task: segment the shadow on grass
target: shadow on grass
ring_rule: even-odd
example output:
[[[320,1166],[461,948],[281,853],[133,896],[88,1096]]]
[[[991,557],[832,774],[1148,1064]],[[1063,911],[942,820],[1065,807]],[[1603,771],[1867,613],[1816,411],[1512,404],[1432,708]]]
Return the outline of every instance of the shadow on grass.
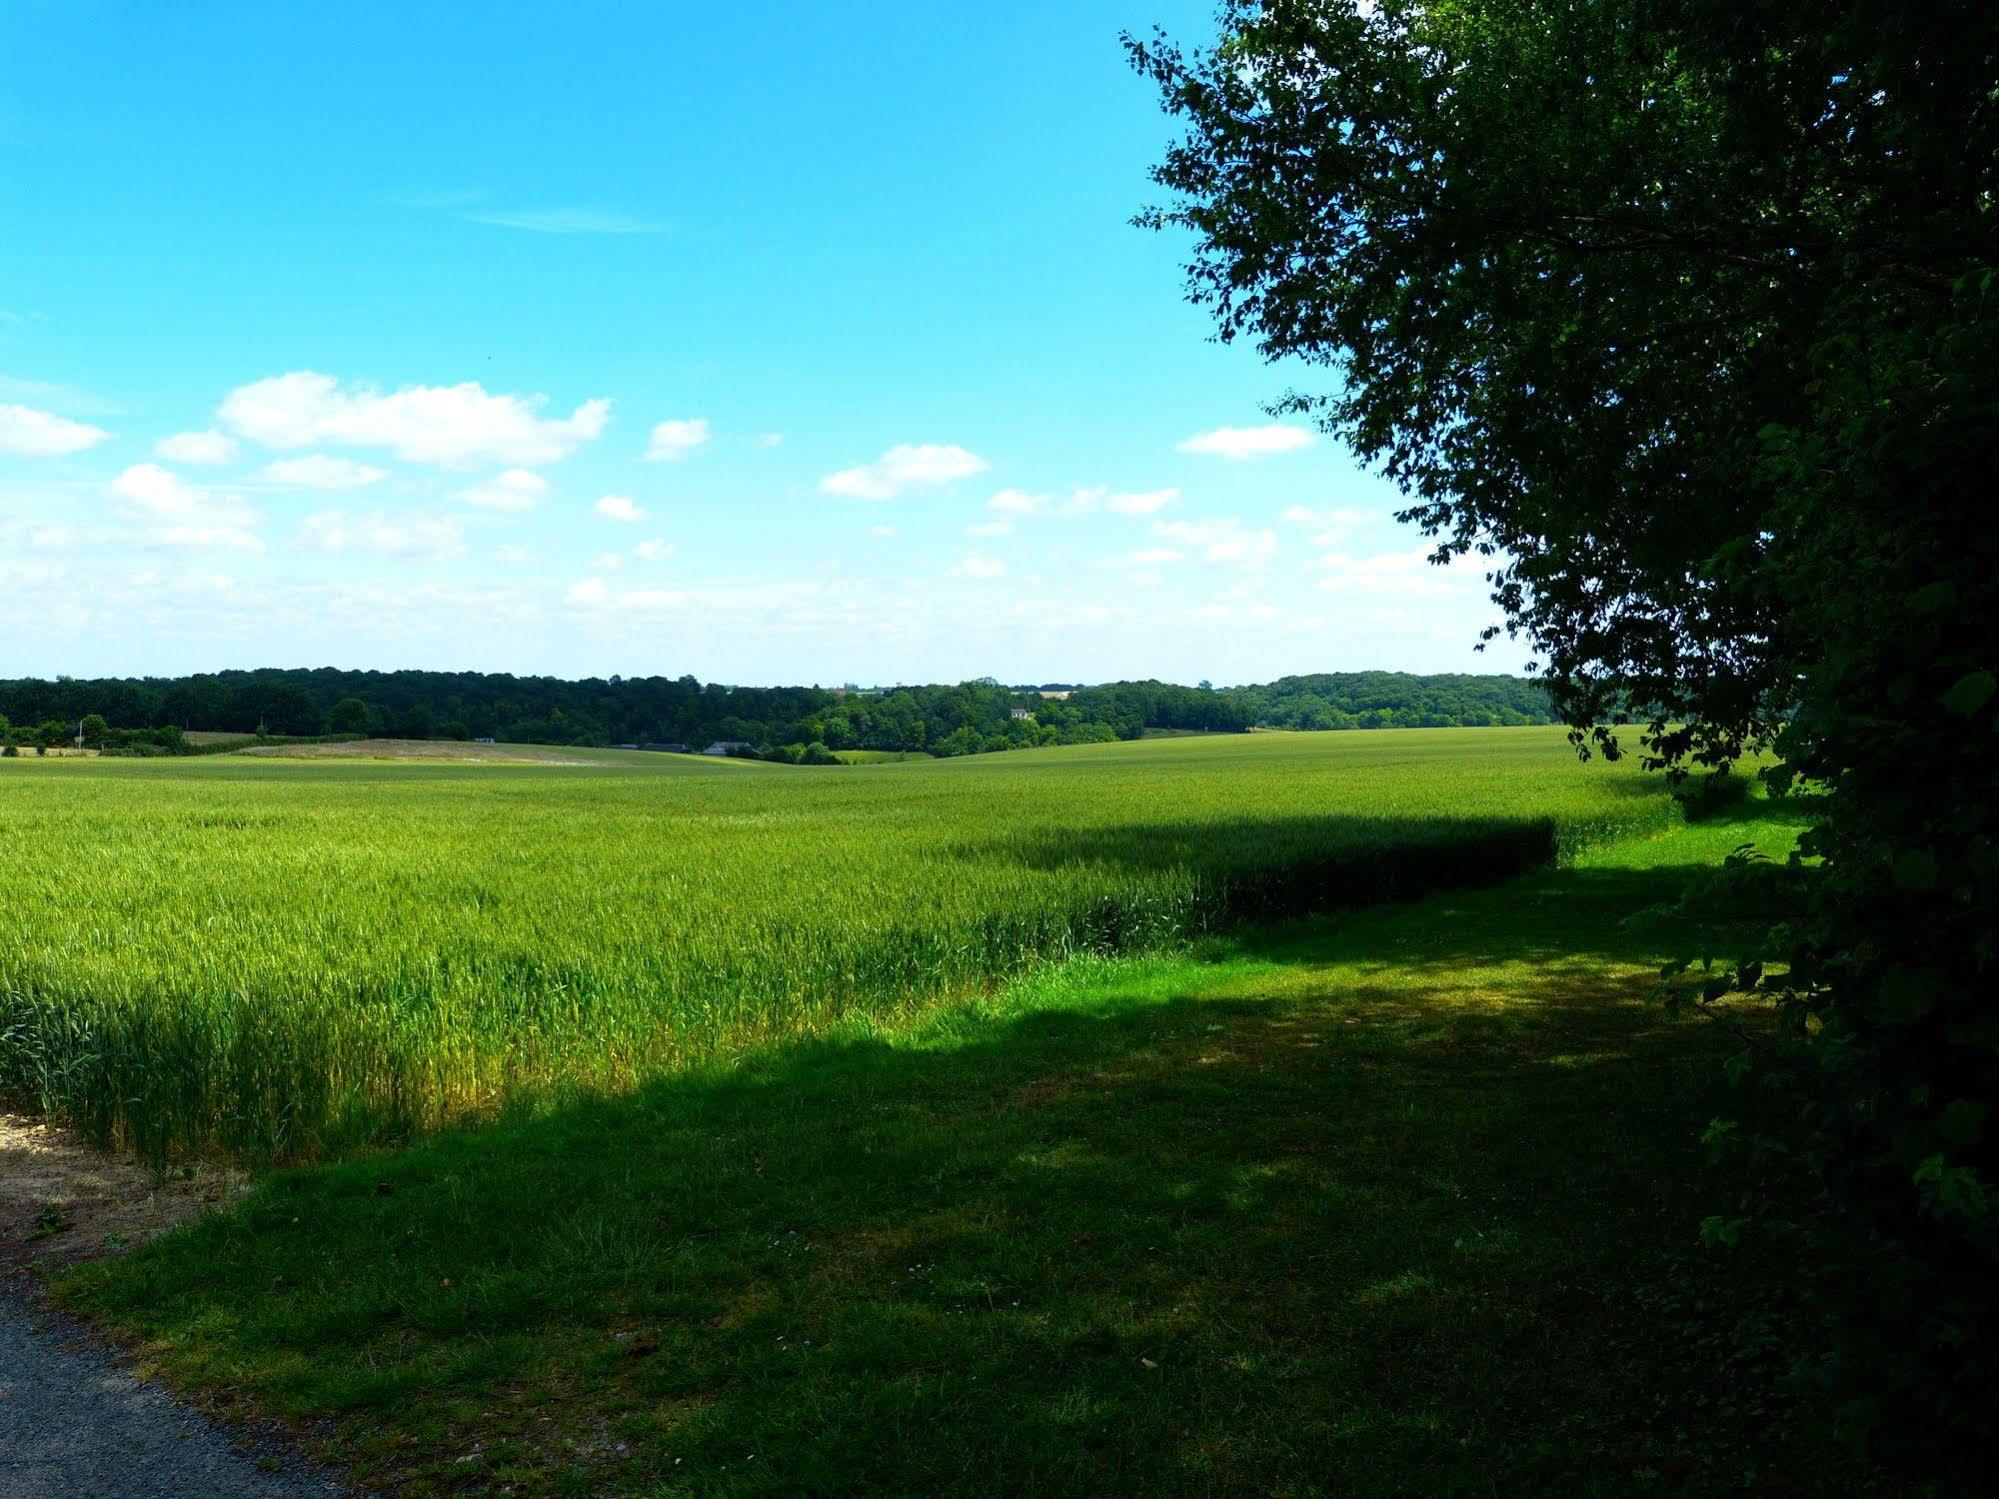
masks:
[[[1009,863],[1040,871],[1093,867],[1152,875],[1184,873],[1206,883],[1203,905],[1207,919],[1222,927],[1406,901],[1440,890],[1488,888],[1553,864],[1567,848],[1600,835],[1624,836],[1678,825],[1680,811],[1663,791],[1651,793],[1646,815],[1608,811],[1600,823],[1568,825],[1544,817],[1348,815],[1281,816],[1129,823],[1107,828],[1061,826],[1029,829],[1001,838],[967,840],[948,851],[954,861]]]
[[[1203,961],[1133,965],[1060,1001],[1001,998],[1001,1014],[946,1017],[913,1038],[823,1042],[369,1160],[275,1176],[239,1209],[69,1282],[73,1301],[152,1343],[152,1356],[184,1382],[296,1416],[340,1415],[340,1453],[382,1484],[568,1492],[1103,1492],[1344,1493],[1739,1491],[1775,1453],[1762,1410],[1679,1412],[1714,1371],[1671,1325],[1698,1204],[1691,1141],[1718,1101],[1714,1037],[1644,1002],[1662,932],[1630,916],[1669,899],[1682,872],[1582,870],[1216,945]]]

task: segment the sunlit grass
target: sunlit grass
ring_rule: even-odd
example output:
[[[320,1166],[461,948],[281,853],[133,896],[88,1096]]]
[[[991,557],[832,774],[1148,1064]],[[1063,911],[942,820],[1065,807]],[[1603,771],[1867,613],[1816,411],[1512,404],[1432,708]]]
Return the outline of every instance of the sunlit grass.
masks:
[[[141,1342],[141,1359],[203,1393],[303,1423],[369,1484],[400,1492],[646,1493],[1814,1494],[1868,1493],[1851,1467],[1812,1443],[1767,1351],[1774,1289],[1698,1249],[1700,1127],[1731,1100],[1721,1062],[1736,1040],[1653,999],[1659,961],[1730,934],[1696,930],[1679,898],[1700,869],[1747,838],[1781,854],[1793,829],[1744,822],[1641,836],[1495,888],[1213,936],[1174,956],[1093,958],[1036,972],[905,1023],[848,1019],[812,1041],[690,1067],[632,1090],[426,1140],[403,1152],[274,1174],[227,1213],[60,1285],[67,1300]]]
[[[1493,880],[1618,833],[1668,825],[1675,814],[1660,788],[1623,766],[1578,765],[1558,732],[1479,730],[1170,740],[946,761],[803,770],[647,759],[591,767],[246,761],[6,763],[0,770],[0,829],[13,856],[0,865],[0,1088],[148,1153],[216,1147],[276,1156],[407,1135],[569,1086],[622,1090],[682,1065],[807,1036],[859,1017],[891,1023],[1056,959],[1159,950],[1243,920]]]

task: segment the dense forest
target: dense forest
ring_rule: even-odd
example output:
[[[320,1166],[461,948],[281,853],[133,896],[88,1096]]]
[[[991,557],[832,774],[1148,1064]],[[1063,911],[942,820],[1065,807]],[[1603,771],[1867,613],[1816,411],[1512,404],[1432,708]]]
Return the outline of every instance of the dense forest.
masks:
[[[114,731],[167,729],[295,736],[343,733],[573,745],[740,743],[757,752],[795,758],[807,749],[917,751],[946,756],[1046,745],[1133,739],[1148,730],[1241,732],[1255,726],[1315,729],[1464,726],[1552,722],[1549,703],[1538,683],[1506,676],[1423,676],[1378,672],[1304,676],[1230,690],[1142,681],[1058,689],[1005,686],[992,680],[890,688],[732,687],[686,676],[568,680],[544,677],[415,671],[360,672],[325,669],[228,671],[175,678],[21,679],[0,682],[0,726],[18,737],[97,716]]]

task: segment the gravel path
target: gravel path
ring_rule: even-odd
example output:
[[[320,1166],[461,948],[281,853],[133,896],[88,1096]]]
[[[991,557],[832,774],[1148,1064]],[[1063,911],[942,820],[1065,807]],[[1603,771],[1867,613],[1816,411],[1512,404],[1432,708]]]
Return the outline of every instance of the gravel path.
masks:
[[[157,1387],[138,1380],[102,1348],[72,1326],[26,1302],[0,1278],[0,1499],[163,1499],[167,1496],[198,1496],[202,1499],[286,1499],[340,1493],[339,1485],[294,1455],[240,1448],[227,1433]]]

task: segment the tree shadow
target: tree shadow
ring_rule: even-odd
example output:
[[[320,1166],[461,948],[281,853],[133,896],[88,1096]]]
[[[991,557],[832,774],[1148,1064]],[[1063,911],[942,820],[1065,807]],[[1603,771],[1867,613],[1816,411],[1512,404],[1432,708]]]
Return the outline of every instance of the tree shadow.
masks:
[[[1733,1492],[1760,1432],[1709,1412],[1693,1434],[1674,1405],[1713,1370],[1660,1312],[1700,1211],[1690,1139],[1722,1101],[1715,1035],[1644,1002],[1663,932],[1620,923],[1672,893],[1681,871],[1569,871],[1311,927],[1272,927],[1214,947],[1205,963],[1142,965],[1054,1007],[944,1017],[913,1037],[822,1040],[658,1082],[626,1098],[576,1100],[385,1157],[276,1175],[242,1206],[71,1283],[76,1301],[153,1343],[175,1376],[298,1416],[344,1413],[344,1449],[375,1482],[589,1491],[1438,1493],[1514,1486],[1622,1494],[1642,1466],[1685,1491]]]

